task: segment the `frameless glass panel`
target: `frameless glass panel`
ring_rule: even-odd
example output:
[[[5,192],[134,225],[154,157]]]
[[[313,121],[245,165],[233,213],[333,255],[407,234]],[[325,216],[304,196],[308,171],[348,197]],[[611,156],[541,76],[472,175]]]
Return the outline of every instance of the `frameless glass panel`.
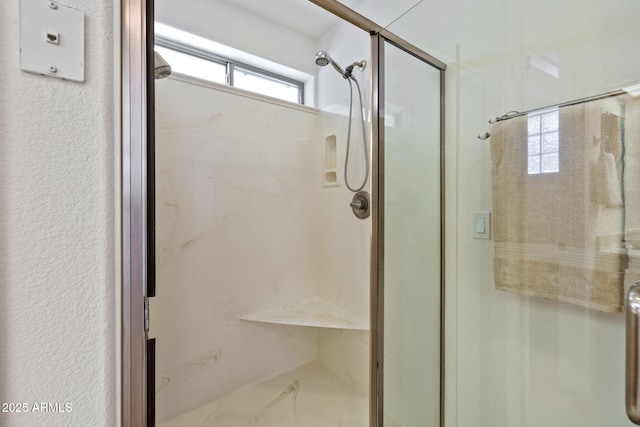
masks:
[[[440,71],[386,42],[384,65],[384,107],[386,124],[384,131],[385,182],[384,187],[385,212],[384,307],[384,426],[439,426],[440,376],[441,230],[440,103]]]
[[[640,37],[640,1],[622,1],[603,8],[598,1],[523,1],[485,0],[476,3],[455,0],[420,3],[388,27],[428,52],[436,49],[451,66],[447,71],[447,154],[447,170],[451,175],[447,182],[447,257],[445,426],[474,427],[632,427],[625,413],[625,323],[623,294],[634,281],[640,280],[640,140],[640,55],[632,54]],[[546,115],[545,132],[559,129],[557,166],[538,149],[527,154],[528,136],[543,133],[542,117],[532,118],[528,133],[525,116],[487,126],[487,120],[513,111],[528,112],[624,88],[630,94],[560,108],[557,123]],[[492,210],[491,241],[472,238],[473,212]],[[481,143],[473,136],[488,129],[492,137]],[[536,158],[530,168],[539,175],[527,175],[529,154]]]

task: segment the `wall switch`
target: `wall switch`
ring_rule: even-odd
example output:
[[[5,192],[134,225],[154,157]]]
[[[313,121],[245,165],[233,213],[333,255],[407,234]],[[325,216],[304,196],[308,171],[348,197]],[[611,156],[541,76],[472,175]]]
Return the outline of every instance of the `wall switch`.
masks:
[[[491,239],[491,212],[473,212],[473,238],[480,239]]]
[[[84,15],[82,11],[64,5],[54,1],[42,0],[20,0],[20,68],[24,71],[81,82],[85,81],[84,52]]]

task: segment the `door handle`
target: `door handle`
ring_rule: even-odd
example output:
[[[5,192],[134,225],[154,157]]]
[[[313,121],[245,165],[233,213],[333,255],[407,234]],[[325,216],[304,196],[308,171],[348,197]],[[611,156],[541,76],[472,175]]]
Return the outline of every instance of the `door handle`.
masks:
[[[626,299],[626,409],[628,417],[634,424],[640,425],[640,351],[639,347],[640,339],[640,280],[629,289]]]

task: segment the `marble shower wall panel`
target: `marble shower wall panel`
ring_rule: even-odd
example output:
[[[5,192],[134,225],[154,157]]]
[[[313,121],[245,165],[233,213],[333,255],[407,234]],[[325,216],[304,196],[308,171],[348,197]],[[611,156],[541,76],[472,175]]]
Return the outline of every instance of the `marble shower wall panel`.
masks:
[[[364,427],[368,426],[368,401],[366,395],[355,393],[353,389],[320,363],[315,361],[231,394],[159,425],[159,427],[178,427],[193,426],[204,427],[237,426],[276,427],[325,427],[332,426]]]
[[[321,329],[319,333],[318,359],[362,396],[367,396],[369,392],[369,381],[370,375],[369,368],[370,346],[370,335],[369,331],[357,331],[326,329]]]
[[[157,339],[157,402],[159,423],[243,386],[317,359],[317,333],[314,329],[250,323],[239,320],[238,316],[316,295],[319,284],[316,246],[319,217],[314,181],[321,173],[321,164],[317,156],[317,114],[309,110],[292,108],[170,78],[158,83],[156,96],[157,130],[157,297],[151,300],[151,332]]]
[[[361,318],[368,318],[370,301],[369,295],[371,244],[371,218],[361,220],[354,215],[350,206],[354,194],[345,187],[343,175],[346,146],[346,132],[348,118],[338,114],[322,112],[319,115],[321,129],[323,133],[335,132],[338,157],[338,178],[339,186],[323,188],[320,192],[318,202],[322,214],[319,220],[320,232],[318,245],[319,259],[325,260],[320,272],[322,286],[319,288],[320,296],[346,309]],[[351,157],[363,157],[361,140],[351,151]],[[364,174],[365,168],[352,167],[350,158],[350,167],[354,168],[359,182]],[[370,192],[370,179],[364,189]]]
[[[318,68],[317,100],[321,112],[319,116],[320,136],[336,133],[337,155],[337,179],[340,186],[323,188],[318,195],[321,212],[319,228],[321,232],[318,242],[319,259],[324,261],[319,273],[322,284],[319,289],[319,296],[350,311],[359,317],[369,319],[370,285],[371,219],[361,220],[355,217],[349,205],[353,194],[346,188],[343,177],[346,151],[349,105],[349,85],[331,66]],[[319,333],[319,360],[336,374],[363,394],[368,393],[369,377],[369,332],[324,330]],[[363,59],[370,63],[370,38],[367,33],[341,21],[317,41],[317,49],[327,51],[342,67]],[[350,172],[349,179],[352,186],[359,186],[365,171],[359,109],[356,90],[354,85],[353,131],[349,163]],[[363,72],[353,71],[362,89],[365,112],[370,110],[370,66]],[[370,121],[365,122],[367,142],[370,148]],[[364,190],[370,191],[371,185],[369,180]]]
[[[322,188],[318,194],[318,204],[321,215],[319,221],[319,234],[317,242],[318,259],[323,263],[319,271],[320,284],[318,295],[322,298],[347,310],[360,318],[369,320],[370,292],[371,224],[371,217],[364,220],[356,218],[350,206],[353,195],[344,185],[343,172],[346,147],[346,131],[349,118],[339,114],[329,113],[322,111],[319,116],[321,135],[335,132],[338,157],[338,178],[339,186]],[[368,362],[369,358],[369,332],[336,330],[329,329],[320,331],[318,344],[319,360],[341,378],[364,395],[368,392],[369,380]],[[352,158],[362,157],[362,140],[351,151]],[[354,166],[355,176],[362,177],[365,171],[364,166],[351,161]],[[370,181],[364,189],[370,192]],[[320,155],[318,163],[323,159]]]

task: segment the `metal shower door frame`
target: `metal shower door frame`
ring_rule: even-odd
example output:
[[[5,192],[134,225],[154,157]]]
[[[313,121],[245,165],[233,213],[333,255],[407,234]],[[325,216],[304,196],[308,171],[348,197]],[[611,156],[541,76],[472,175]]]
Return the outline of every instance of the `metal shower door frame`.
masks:
[[[377,33],[371,32],[372,42],[371,46],[372,80],[371,94],[372,104],[372,139],[373,143],[372,158],[372,243],[371,266],[371,332],[370,423],[371,427],[383,427],[384,411],[384,302],[385,240],[385,115],[384,107],[385,103],[385,45],[388,43],[410,55],[435,68],[440,72],[440,215],[440,252],[441,256],[440,267],[440,378],[439,425],[444,427],[444,400],[445,380],[444,376],[445,344],[445,241],[444,237],[445,223],[445,172],[444,168],[445,154],[444,114],[445,108],[445,75],[446,65],[418,48],[384,30]]]
[[[121,414],[120,419],[122,427],[141,427],[153,422],[148,416],[148,363],[147,356],[148,348],[145,315],[145,308],[149,292],[149,275],[153,284],[153,257],[153,211],[150,200],[153,187],[153,166],[149,151],[154,131],[149,124],[153,122],[153,96],[149,94],[149,82],[153,82],[153,44],[149,42],[153,26],[153,0],[121,0],[121,57],[122,147],[121,186],[122,253],[121,354]]]

